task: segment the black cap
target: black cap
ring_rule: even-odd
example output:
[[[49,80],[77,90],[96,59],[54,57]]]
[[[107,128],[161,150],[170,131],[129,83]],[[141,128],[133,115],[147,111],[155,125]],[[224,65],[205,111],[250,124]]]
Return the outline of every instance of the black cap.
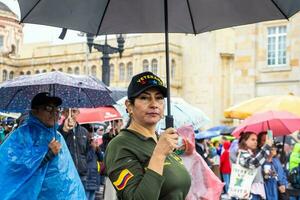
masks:
[[[60,106],[62,104],[62,100],[58,97],[50,96],[50,93],[46,92],[41,92],[43,93],[38,93],[38,94],[34,96],[31,102],[31,108],[35,108],[35,107],[43,105],[48,105],[46,104],[52,103],[57,106]]]
[[[128,87],[127,94],[128,98],[134,98],[146,90],[150,88],[155,88],[159,89],[162,93],[165,98],[167,95],[167,88],[163,86],[163,81],[157,76],[151,72],[144,72],[139,74],[138,74],[133,77]]]

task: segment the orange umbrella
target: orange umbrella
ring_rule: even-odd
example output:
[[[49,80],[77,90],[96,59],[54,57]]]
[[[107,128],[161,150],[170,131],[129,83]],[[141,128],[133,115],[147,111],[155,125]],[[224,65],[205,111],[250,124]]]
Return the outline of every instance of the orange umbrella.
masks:
[[[224,115],[226,118],[243,119],[244,119],[254,114],[259,112],[270,111],[286,111],[294,114],[298,116],[300,116],[300,97],[292,95],[285,95],[281,96],[266,96],[254,98],[243,102],[239,104],[229,108],[224,111]]]
[[[96,108],[84,108],[80,109],[80,113],[77,118],[78,123],[82,124],[93,123],[102,123],[108,121],[116,120],[118,119],[122,119],[122,118],[119,112],[113,107],[100,107]]]

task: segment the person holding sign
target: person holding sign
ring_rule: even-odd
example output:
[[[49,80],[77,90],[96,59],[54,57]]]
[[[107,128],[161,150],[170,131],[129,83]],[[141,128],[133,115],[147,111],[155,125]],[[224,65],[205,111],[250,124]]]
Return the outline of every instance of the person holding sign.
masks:
[[[273,143],[273,139],[271,137],[267,137],[265,143],[261,148],[261,150],[256,152],[257,146],[257,134],[253,132],[244,132],[240,134],[239,143],[239,147],[236,164],[232,164],[232,172],[230,181],[229,192],[229,196],[245,199],[257,200],[262,199],[266,199],[264,187],[264,182],[262,174],[261,166],[263,165],[270,154],[271,147]],[[243,185],[250,185],[250,187],[243,187]]]

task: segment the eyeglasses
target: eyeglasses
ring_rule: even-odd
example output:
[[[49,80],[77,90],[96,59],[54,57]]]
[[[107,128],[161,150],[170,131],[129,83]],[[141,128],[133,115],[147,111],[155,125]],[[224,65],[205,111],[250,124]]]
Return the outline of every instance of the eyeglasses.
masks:
[[[61,112],[62,110],[62,108],[50,105],[47,105],[43,106],[43,109],[48,112],[50,113],[55,112]]]

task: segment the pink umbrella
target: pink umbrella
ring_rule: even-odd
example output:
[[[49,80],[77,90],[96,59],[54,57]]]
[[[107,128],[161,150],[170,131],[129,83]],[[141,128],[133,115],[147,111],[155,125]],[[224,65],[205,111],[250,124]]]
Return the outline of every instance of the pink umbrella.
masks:
[[[248,118],[236,128],[232,134],[236,137],[239,137],[240,133],[245,132],[253,132],[257,134],[258,134],[263,131],[272,130],[274,136],[281,136],[290,134],[298,130],[300,130],[300,118],[297,116],[291,113],[282,111],[266,111],[268,112],[264,112],[255,114]]]

